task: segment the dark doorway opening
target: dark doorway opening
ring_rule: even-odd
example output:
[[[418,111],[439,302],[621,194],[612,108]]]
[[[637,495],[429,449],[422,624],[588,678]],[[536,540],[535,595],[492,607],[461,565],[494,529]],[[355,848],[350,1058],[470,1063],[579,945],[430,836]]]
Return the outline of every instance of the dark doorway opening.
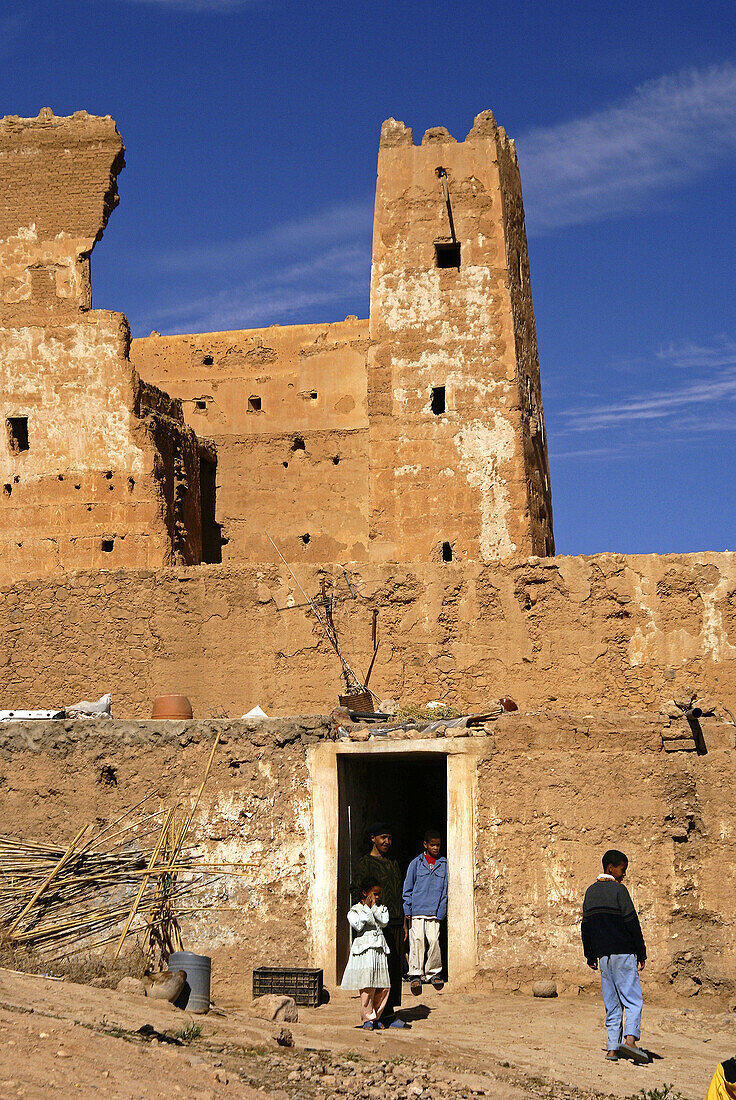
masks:
[[[337,930],[336,954],[338,982],[341,978],[350,949],[350,930],[346,915],[352,902],[349,889],[353,868],[370,847],[369,829],[372,822],[383,819],[393,826],[392,857],[397,859],[403,877],[411,860],[423,852],[423,834],[430,826],[440,831],[443,843],[442,854],[447,856],[451,871],[451,853],[447,853],[447,757],[438,753],[342,754],[338,756],[339,823],[338,849]],[[447,969],[447,922],[443,921],[440,940],[445,974]]]
[[[202,563],[222,563],[222,541],[221,525],[216,522],[216,479],[217,461],[216,454],[202,449],[200,453],[200,496],[201,518]]]

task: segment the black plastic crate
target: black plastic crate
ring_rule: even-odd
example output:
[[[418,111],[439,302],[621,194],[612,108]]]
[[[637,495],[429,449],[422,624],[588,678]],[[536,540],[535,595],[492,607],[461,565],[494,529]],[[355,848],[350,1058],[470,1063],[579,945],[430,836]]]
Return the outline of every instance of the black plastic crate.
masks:
[[[275,994],[292,997],[297,1005],[316,1007],[321,1003],[323,988],[323,970],[315,968],[286,968],[261,966],[253,970],[253,998],[268,994]]]

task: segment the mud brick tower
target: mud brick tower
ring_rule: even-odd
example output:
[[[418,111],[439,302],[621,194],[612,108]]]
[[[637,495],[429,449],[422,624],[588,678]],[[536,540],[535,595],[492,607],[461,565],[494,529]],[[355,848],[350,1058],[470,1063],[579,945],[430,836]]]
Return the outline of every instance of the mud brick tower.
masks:
[[[379,153],[373,241],[368,378],[370,477],[370,557],[374,560],[493,560],[520,554],[554,555],[549,476],[520,179],[514,144],[489,112],[483,112],[462,144],[441,127],[427,130],[420,146],[415,146],[411,129],[392,119],[383,123]]]

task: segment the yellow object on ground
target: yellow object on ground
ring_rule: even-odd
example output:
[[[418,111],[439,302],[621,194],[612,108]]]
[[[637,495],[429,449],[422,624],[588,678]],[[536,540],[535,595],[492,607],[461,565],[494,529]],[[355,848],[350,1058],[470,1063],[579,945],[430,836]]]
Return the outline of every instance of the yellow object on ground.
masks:
[[[726,1081],[722,1064],[719,1064],[710,1084],[704,1100],[736,1100],[736,1084],[732,1084]]]

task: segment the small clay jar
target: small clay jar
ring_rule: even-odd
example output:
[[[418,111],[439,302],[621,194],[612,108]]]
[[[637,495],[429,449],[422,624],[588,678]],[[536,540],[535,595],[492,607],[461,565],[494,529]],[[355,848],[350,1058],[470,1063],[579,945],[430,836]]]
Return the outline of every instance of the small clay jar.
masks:
[[[153,702],[152,719],[193,719],[192,705],[188,697],[182,694],[170,694],[157,697]]]

